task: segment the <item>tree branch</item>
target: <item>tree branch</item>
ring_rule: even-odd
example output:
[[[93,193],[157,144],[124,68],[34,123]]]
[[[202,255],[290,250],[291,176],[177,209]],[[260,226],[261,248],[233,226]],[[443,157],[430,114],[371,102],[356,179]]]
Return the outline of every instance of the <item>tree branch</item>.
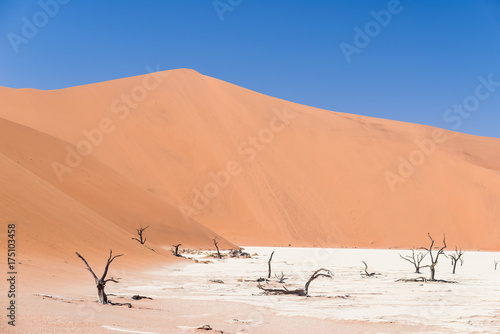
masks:
[[[91,268],[85,259],[77,252],[75,252],[78,257],[86,264],[88,270],[90,271],[94,278],[97,284],[98,280],[98,279],[94,272],[93,272]]]
[[[109,281],[115,282],[116,283],[120,283],[112,277],[111,278],[104,280],[104,284],[105,283]]]
[[[104,272],[101,278],[101,281],[104,281],[106,277],[108,270],[109,266],[114,259],[118,257],[123,256],[123,254],[117,255],[113,257],[112,256],[112,251],[110,248],[110,254],[106,264]]]

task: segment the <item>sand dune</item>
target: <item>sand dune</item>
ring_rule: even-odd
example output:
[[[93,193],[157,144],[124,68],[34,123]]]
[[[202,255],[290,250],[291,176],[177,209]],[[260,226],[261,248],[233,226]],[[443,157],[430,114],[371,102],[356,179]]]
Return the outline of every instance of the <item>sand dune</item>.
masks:
[[[74,231],[68,220],[83,211],[73,224],[80,226],[100,225],[111,236],[117,228],[129,239],[138,223],[154,225],[157,232],[149,237],[157,245],[167,245],[181,238],[188,244],[206,247],[216,233],[225,245],[275,245],[385,248],[390,247],[410,248],[427,244],[427,231],[439,239],[445,231],[449,245],[470,249],[499,250],[500,186],[500,139],[477,137],[425,126],[328,111],[296,104],[264,95],[185,69],[181,69],[52,91],[0,88],[1,162],[6,165],[2,204],[24,197],[23,206],[8,206],[10,219],[22,220],[34,226],[42,223],[38,216],[43,212],[46,220],[60,215],[57,221],[69,231]],[[39,196],[45,192],[52,195],[43,196],[47,204],[42,211]],[[29,190],[37,180],[37,196]],[[11,174],[21,180],[12,183]]]
[[[74,253],[76,251],[86,254],[89,259],[93,259],[95,255],[101,262],[111,247],[118,253],[127,253],[127,261],[146,263],[170,260],[169,252],[161,247],[170,248],[173,243],[182,243],[187,247],[211,247],[214,236],[219,239],[221,247],[235,247],[233,245],[195,221],[186,223],[178,210],[152,196],[146,191],[134,185],[90,156],[61,183],[51,168],[51,162],[64,150],[67,143],[32,129],[4,120],[0,120],[0,161],[3,173],[0,197],[2,205],[1,214],[7,221],[16,223],[22,258],[42,259],[46,262],[52,259],[62,259],[72,262],[79,262]],[[151,252],[132,239],[139,224],[150,227],[146,234],[148,245],[155,245],[157,253]]]

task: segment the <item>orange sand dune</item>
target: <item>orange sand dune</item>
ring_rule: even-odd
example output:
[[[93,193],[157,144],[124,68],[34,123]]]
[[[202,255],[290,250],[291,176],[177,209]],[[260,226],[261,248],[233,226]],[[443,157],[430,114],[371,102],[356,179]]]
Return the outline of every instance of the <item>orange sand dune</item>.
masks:
[[[175,235],[205,246],[212,236],[208,228],[234,244],[314,246],[375,247],[414,247],[428,244],[427,231],[439,240],[446,231],[448,245],[472,249],[500,250],[500,205],[500,140],[467,135],[425,126],[316,109],[267,96],[185,69],[181,69],[53,91],[0,88],[0,117],[32,129],[18,130],[19,125],[3,122],[2,127],[15,128],[17,139],[4,135],[0,152],[14,161],[30,156],[40,160],[19,162],[51,187],[69,195],[94,213],[131,233],[138,223],[155,225],[163,233],[153,241],[158,243],[176,227]],[[64,142],[71,143],[74,150],[80,149],[80,158],[67,159],[69,150]],[[180,228],[187,216],[194,226]]]
[[[59,182],[51,167],[51,162],[67,145],[60,140],[21,125],[0,119],[0,162],[3,171],[0,198],[2,204],[1,215],[9,222],[14,222],[17,226],[20,253],[35,258],[50,255],[50,258],[62,258],[68,261],[78,262],[74,252],[78,251],[90,258],[97,256],[101,263],[111,247],[117,253],[127,253],[127,261],[148,262],[148,257],[155,261],[168,261],[170,256],[168,252],[160,247],[171,248],[172,243],[181,243],[185,246],[203,247],[207,248],[213,246],[211,238],[218,237],[221,247],[236,247],[195,221],[187,223],[176,209],[152,196],[146,191],[134,185],[90,156],[62,182]],[[159,256],[132,239],[139,224],[150,227],[145,233],[149,246],[155,248]]]

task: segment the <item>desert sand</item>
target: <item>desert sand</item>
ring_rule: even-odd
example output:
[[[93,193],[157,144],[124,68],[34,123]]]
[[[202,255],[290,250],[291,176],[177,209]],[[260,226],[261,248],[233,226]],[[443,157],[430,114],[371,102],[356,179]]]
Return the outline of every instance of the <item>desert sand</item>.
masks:
[[[64,298],[92,301],[95,288],[76,251],[101,270],[110,249],[124,256],[113,263],[113,270],[128,272],[132,279],[161,266],[184,263],[170,254],[171,245],[181,243],[183,248],[200,249],[213,248],[213,238],[217,239],[222,250],[243,245],[266,246],[373,248],[413,248],[427,245],[427,231],[438,239],[445,232],[449,247],[469,250],[500,250],[498,220],[500,216],[500,139],[473,136],[426,126],[323,110],[273,98],[184,68],[52,91],[0,87],[0,216],[5,225],[15,222],[21,295],[25,302],[18,321],[36,327],[39,320],[46,325],[28,332],[55,332],[44,326],[73,319],[68,310],[78,305],[64,302]],[[132,239],[139,225],[148,226],[146,247]],[[202,306],[181,300],[173,314],[183,314],[183,310]],[[277,316],[269,326],[294,325],[286,316]],[[358,327],[341,319],[324,319],[330,325]],[[109,309],[119,319],[128,319],[127,310]],[[34,294],[58,294],[63,298],[46,300]],[[142,311],[147,324],[159,315]],[[151,308],[166,310],[176,307],[160,307],[152,300]],[[220,303],[222,308],[229,309],[234,301]],[[1,232],[1,243],[6,244],[7,235]],[[5,265],[7,256],[2,256],[0,263]],[[391,325],[387,332],[399,330]]]

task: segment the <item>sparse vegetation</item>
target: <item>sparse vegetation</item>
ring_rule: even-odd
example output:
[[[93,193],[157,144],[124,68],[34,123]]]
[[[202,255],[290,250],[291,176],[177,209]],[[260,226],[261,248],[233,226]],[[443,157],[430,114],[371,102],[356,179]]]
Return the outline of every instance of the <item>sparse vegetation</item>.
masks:
[[[235,258],[251,258],[251,256],[249,253],[245,252],[244,252],[242,248],[240,248],[236,250],[230,250],[229,255],[230,257]]]
[[[450,283],[457,283],[453,281],[448,281],[439,279],[439,280],[435,278],[436,268],[440,254],[444,254],[446,256],[444,253],[444,249],[446,248],[446,238],[444,234],[443,239],[443,246],[439,249],[434,247],[434,240],[428,232],[428,236],[431,241],[430,247],[426,248],[425,247],[419,248],[427,251],[431,260],[431,264],[429,265],[420,266],[419,268],[423,268],[430,267],[430,278],[428,279],[424,277],[412,278],[402,278],[395,281],[408,282],[425,282],[429,281],[433,282]],[[437,253],[433,254],[433,250],[437,250]],[[417,266],[419,263],[417,260]],[[419,259],[422,260],[423,258]]]

